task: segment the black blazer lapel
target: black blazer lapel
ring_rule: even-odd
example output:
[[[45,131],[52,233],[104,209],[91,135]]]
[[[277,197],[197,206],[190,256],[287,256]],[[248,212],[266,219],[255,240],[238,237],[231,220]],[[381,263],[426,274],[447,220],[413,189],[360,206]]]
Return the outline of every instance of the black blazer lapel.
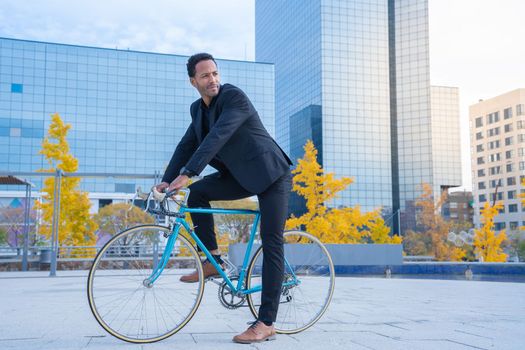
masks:
[[[211,130],[216,122],[217,115],[216,114],[217,103],[216,103],[210,108],[209,113],[209,117],[210,115],[209,121],[210,125],[209,126],[210,130]]]
[[[203,119],[202,111],[199,104],[198,103],[194,112],[195,118],[193,121],[193,124],[195,129],[195,133],[197,137],[198,143],[199,144],[202,142],[203,136],[202,117]]]

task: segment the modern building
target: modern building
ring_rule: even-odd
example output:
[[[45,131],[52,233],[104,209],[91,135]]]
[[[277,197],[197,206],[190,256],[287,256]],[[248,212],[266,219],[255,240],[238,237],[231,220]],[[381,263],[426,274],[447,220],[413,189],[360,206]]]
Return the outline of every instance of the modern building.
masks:
[[[445,202],[442,207],[442,215],[446,220],[453,221],[460,223],[467,223],[472,224],[473,220],[473,199],[472,192],[468,191],[457,191],[449,194]]]
[[[431,113],[431,90],[429,78],[428,9],[427,0],[381,0],[359,1],[340,0],[284,1],[256,0],[256,60],[275,63],[276,115],[276,138],[294,158],[302,156],[300,146],[310,137],[319,149],[319,158],[325,170],[340,176],[352,176],[356,181],[330,205],[337,206],[360,205],[365,211],[382,207],[386,216],[401,214],[402,229],[414,225],[414,201],[421,193],[421,183],[430,183],[437,195],[446,188],[461,185],[459,138],[459,112],[453,125],[453,133],[445,134],[441,129],[453,114],[442,115],[434,122]],[[436,89],[440,114],[446,101],[452,101],[457,110],[457,90]],[[453,148],[457,156],[450,159],[441,158],[442,150]],[[453,167],[454,173],[446,173]]]
[[[433,176],[435,183],[440,184],[443,188],[435,188],[442,190],[447,187],[455,187],[461,185],[461,166],[460,123],[459,100],[459,90],[457,87],[435,86],[431,86],[431,112],[432,146]]]
[[[175,147],[190,123],[189,105],[199,96],[187,78],[185,56],[79,46],[0,38],[0,171],[21,172],[32,172],[49,167],[39,152],[53,113],[59,113],[64,120],[72,125],[68,138],[72,153],[79,161],[79,172],[103,174],[117,173],[162,175]],[[218,59],[222,83],[232,83],[245,91],[257,109],[268,131],[274,134],[274,66],[270,64]],[[139,185],[150,187],[154,180],[107,178],[84,178],[82,188],[90,192],[92,198],[96,198],[94,211],[99,203],[106,204],[110,199],[125,197]],[[14,195],[1,187],[0,194],[8,204]],[[40,178],[30,178],[38,187],[32,191],[39,191]]]
[[[486,203],[501,202],[504,206],[495,220],[495,230],[517,230],[520,225],[525,225],[525,208],[520,201],[519,194],[525,190],[520,184],[525,175],[525,89],[521,88],[486,100],[481,100],[469,108],[472,164],[472,176],[474,203],[474,223],[477,228],[481,224],[480,211]]]
[[[431,86],[431,117],[432,153],[434,189],[434,193],[440,193],[446,191],[450,188],[462,186],[461,148],[460,135],[459,89],[457,87],[435,86]],[[450,194],[449,198],[456,199],[458,195],[456,191],[456,195]]]

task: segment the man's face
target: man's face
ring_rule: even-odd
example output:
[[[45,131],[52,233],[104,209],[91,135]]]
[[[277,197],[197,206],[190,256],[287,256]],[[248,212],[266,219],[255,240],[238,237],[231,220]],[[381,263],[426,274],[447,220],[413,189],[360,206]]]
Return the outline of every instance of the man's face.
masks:
[[[191,84],[196,88],[203,99],[205,103],[209,104],[214,96],[216,96],[219,92],[220,76],[216,64],[211,60],[205,60],[198,63],[195,68],[196,72],[194,77],[190,78]]]

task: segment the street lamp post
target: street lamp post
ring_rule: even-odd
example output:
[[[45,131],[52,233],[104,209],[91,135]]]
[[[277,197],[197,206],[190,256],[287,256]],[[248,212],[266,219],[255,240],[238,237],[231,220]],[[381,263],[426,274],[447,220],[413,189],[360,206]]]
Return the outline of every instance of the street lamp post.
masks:
[[[23,248],[22,267],[22,271],[28,271],[28,252],[29,230],[29,216],[31,196],[31,184],[26,181],[26,197],[24,219],[24,243]]]
[[[52,233],[52,247],[50,269],[50,276],[52,277],[56,276],[57,263],[58,247],[58,234],[60,215],[59,216],[60,206],[60,195],[62,172],[60,169],[57,169],[55,174],[54,195],[53,210]]]

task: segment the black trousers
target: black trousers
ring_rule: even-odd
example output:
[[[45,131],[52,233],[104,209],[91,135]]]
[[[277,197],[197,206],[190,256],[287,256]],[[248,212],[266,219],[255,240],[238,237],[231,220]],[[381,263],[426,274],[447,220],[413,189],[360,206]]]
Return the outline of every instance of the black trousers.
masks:
[[[260,233],[263,250],[262,285],[261,305],[259,311],[259,320],[272,323],[276,320],[284,271],[283,231],[288,211],[288,201],[292,185],[292,178],[291,173],[287,172],[262,193],[257,194],[251,193],[243,188],[230,174],[223,174],[215,173],[205,177],[189,186],[191,191],[187,206],[192,207],[210,208],[210,201],[223,200],[234,200],[257,195],[261,214],[260,223]],[[214,228],[213,214],[191,214],[196,233],[208,250],[218,249]]]

